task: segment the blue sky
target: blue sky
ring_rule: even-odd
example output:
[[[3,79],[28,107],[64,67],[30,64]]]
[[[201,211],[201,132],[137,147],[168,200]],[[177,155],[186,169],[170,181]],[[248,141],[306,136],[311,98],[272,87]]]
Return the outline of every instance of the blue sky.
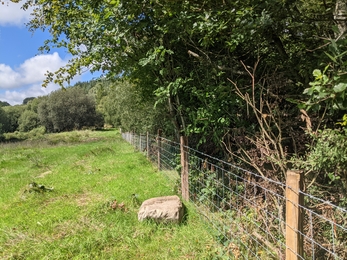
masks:
[[[26,28],[25,23],[29,21],[31,10],[25,11],[20,8],[22,4],[15,4],[9,1],[4,1],[2,5],[0,0],[0,101],[6,101],[12,105],[21,104],[26,97],[34,97],[46,95],[55,90],[61,87],[52,83],[46,89],[41,86],[44,79],[44,74],[48,71],[55,71],[66,64],[71,56],[63,49],[52,50],[47,54],[40,54],[37,49],[43,44],[44,40],[49,38],[48,32],[37,31],[33,34]],[[78,81],[88,81],[97,76],[97,74],[92,75],[88,71],[82,75],[77,76],[71,84],[73,84]]]

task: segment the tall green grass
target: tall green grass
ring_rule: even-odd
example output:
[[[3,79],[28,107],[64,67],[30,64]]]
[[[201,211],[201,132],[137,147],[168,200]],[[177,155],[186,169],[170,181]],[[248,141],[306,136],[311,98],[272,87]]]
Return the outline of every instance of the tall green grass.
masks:
[[[135,152],[131,146],[124,142],[116,131],[83,131],[59,134],[47,135],[40,139],[0,145],[0,259],[218,259],[218,246],[210,232],[189,203],[185,203],[188,211],[186,221],[179,225],[160,225],[150,222],[138,222],[137,215],[140,203],[148,198],[175,194],[174,183],[169,183],[166,178],[151,165],[141,153]],[[48,187],[54,187],[53,191],[39,192],[28,192],[31,181]],[[124,203],[124,207],[115,209],[110,206],[116,199],[118,203]]]

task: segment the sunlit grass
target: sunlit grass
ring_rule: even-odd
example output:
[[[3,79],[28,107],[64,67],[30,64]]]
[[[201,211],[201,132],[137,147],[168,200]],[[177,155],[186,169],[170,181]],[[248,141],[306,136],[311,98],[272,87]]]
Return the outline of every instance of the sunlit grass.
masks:
[[[185,202],[189,213],[186,221],[180,225],[159,225],[149,222],[137,222],[137,212],[141,202],[151,197],[171,195],[175,194],[174,182],[170,182],[147,161],[143,154],[134,152],[133,148],[122,140],[116,131],[83,131],[60,134],[48,135],[38,140],[0,145],[0,259],[210,259],[217,258],[217,247],[213,237],[191,205]],[[30,192],[28,186],[32,181],[55,190],[40,193]],[[110,203],[115,200],[124,203],[124,208],[115,210],[110,207]]]

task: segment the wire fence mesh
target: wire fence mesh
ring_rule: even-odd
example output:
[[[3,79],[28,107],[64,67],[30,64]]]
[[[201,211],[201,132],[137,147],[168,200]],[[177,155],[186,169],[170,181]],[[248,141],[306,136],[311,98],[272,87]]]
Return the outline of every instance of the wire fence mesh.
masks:
[[[300,191],[298,196],[305,200],[301,203],[290,201],[297,208],[302,220],[299,224],[302,227],[295,227],[290,225],[286,218],[291,218],[296,212],[286,212],[286,204],[289,200],[286,191],[293,189],[286,184],[272,180],[229,163],[210,156],[186,146],[188,155],[189,179],[189,199],[198,209],[200,213],[210,224],[216,232],[219,240],[224,246],[224,254],[234,259],[285,259],[289,252],[296,255],[296,259],[347,259],[347,210]],[[133,145],[135,149],[142,152],[172,181],[180,180],[179,175],[181,165],[180,144],[159,136],[149,135],[139,135],[132,133],[122,133],[123,138]],[[291,229],[299,238],[299,245],[290,247],[285,237]]]

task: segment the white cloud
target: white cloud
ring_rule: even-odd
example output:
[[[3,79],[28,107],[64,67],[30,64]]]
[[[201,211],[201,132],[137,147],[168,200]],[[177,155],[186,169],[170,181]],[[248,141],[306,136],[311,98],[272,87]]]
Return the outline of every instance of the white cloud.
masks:
[[[17,68],[12,68],[5,64],[0,64],[0,101],[6,101],[12,105],[18,104],[22,104],[22,102],[25,98],[30,97],[44,96],[61,87],[52,83],[45,88],[42,87],[43,80],[45,79],[45,73],[48,71],[54,72],[67,64],[67,60],[61,59],[58,53],[54,52],[53,54],[49,54],[39,55],[26,60]],[[76,82],[81,79],[81,76],[76,76],[70,84],[72,85]]]
[[[47,71],[54,72],[64,65],[68,62],[62,59],[61,59],[58,53],[54,52],[53,54],[45,54],[36,56],[29,59],[25,61],[17,68],[12,68],[5,64],[0,64],[0,89],[10,89],[19,88],[29,84],[41,83],[45,78],[45,74]]]
[[[23,27],[25,22],[26,23],[28,22],[33,9],[31,8],[27,10],[25,10],[21,9],[22,5],[21,3],[14,3],[10,1],[0,1],[0,24],[1,26],[8,25],[13,25]],[[4,2],[4,4],[1,3]]]
[[[4,92],[0,92],[0,101],[5,101],[9,103],[11,105],[18,105],[22,104],[24,99],[30,97],[46,96],[47,95],[53,91],[54,91],[61,88],[62,87],[56,84],[50,83],[47,87],[43,88],[41,84],[34,84],[29,86],[25,88],[14,90],[7,90]],[[80,81],[81,77],[77,76],[72,80],[71,85],[73,85],[77,82]]]
[[[20,74],[12,69],[10,66],[4,64],[0,64],[0,89],[3,88],[11,88],[11,86],[15,86],[18,82],[19,83],[20,78]]]
[[[1,101],[5,101],[11,104],[12,105],[22,104],[24,99],[30,97],[35,97],[48,95],[51,92],[60,88],[60,86],[51,83],[45,88],[42,87],[41,84],[34,84],[25,89],[17,90],[12,91],[8,90],[3,93],[0,93],[0,99]]]
[[[62,60],[57,52],[55,52],[52,54],[38,55],[27,60],[22,64],[20,66],[19,70],[23,78],[22,77],[23,84],[28,84],[41,81],[45,79],[45,73],[48,71],[53,72],[57,70],[61,67],[66,65],[67,61]]]

